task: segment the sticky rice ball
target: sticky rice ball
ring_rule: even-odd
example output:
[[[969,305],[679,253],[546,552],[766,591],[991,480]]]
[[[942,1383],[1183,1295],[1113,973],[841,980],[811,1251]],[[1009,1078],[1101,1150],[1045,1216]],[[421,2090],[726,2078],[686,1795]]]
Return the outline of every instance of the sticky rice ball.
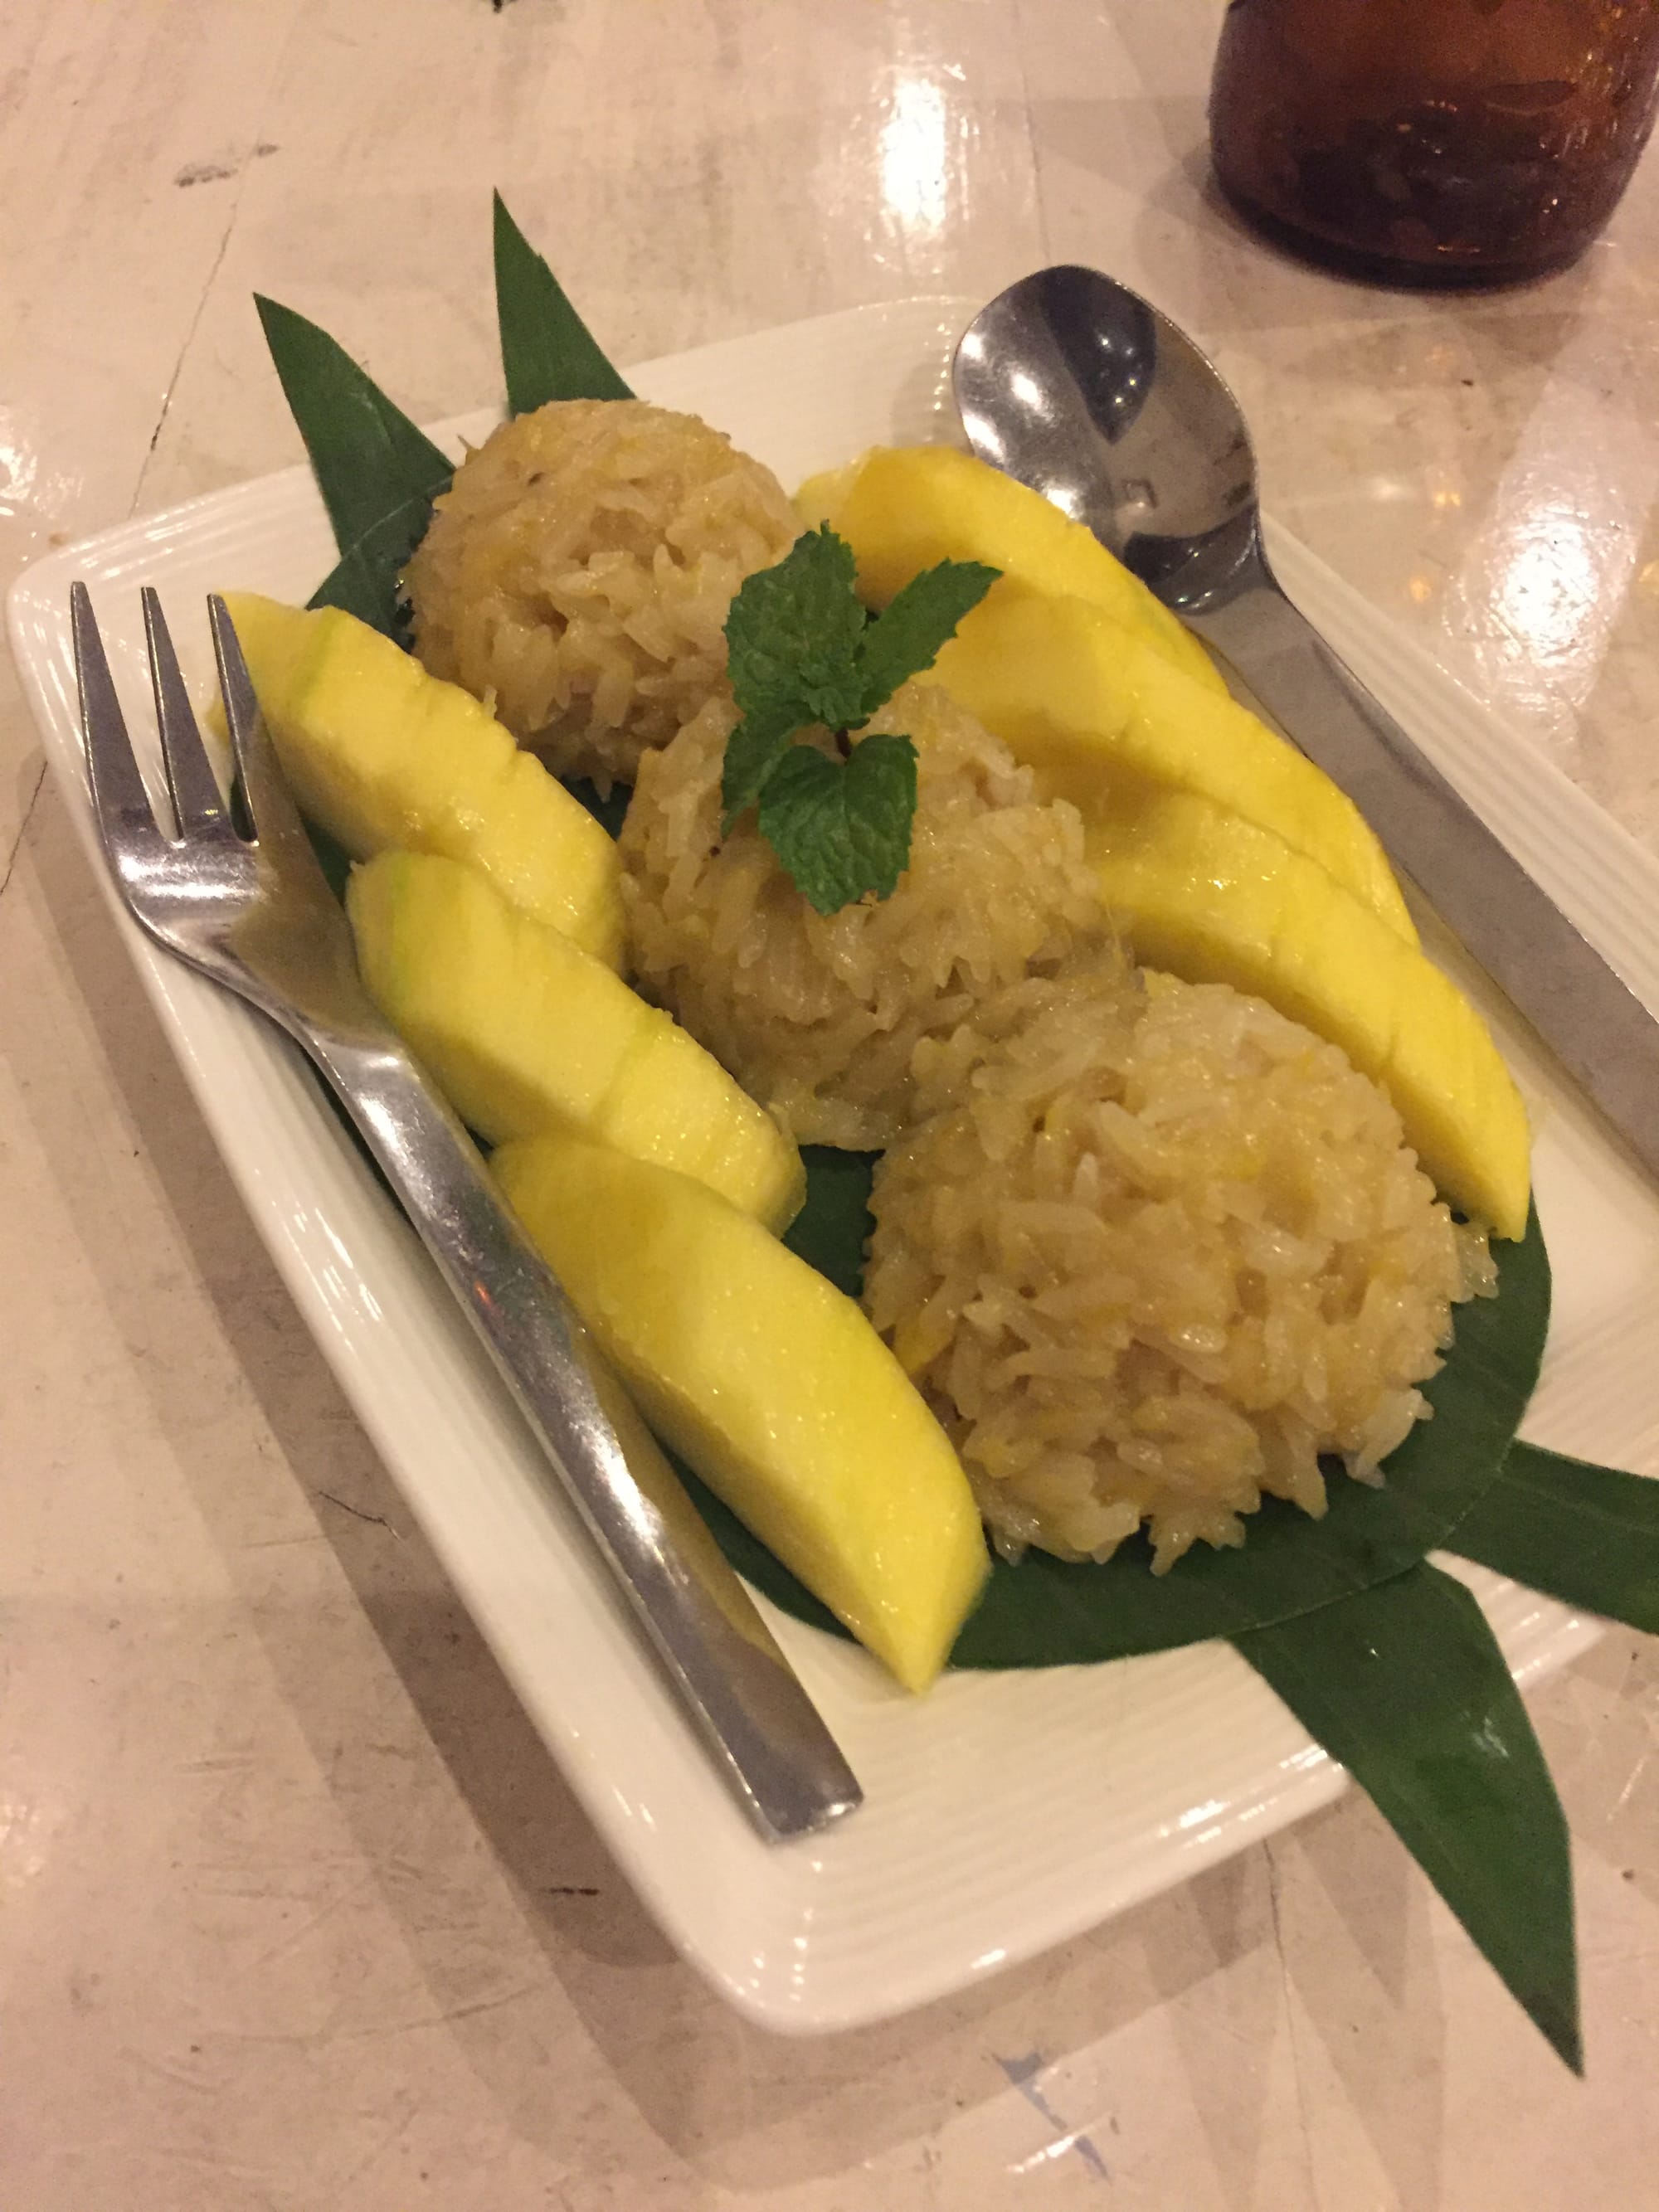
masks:
[[[1037,800],[1030,772],[938,687],[912,681],[894,696],[869,727],[911,736],[918,748],[918,800],[909,865],[890,898],[866,897],[830,915],[817,915],[787,875],[749,814],[722,840],[720,780],[726,742],[738,718],[728,692],[714,698],[666,749],[644,759],[619,842],[635,976],[802,1140],[869,1149],[889,1143],[912,1119],[911,1059],[920,1039],[951,1030],[986,997],[1027,973],[1053,967],[1079,943],[1103,936],[1106,925],[1075,808]]]
[[[1017,985],[915,1054],[916,1126],[877,1165],[865,1304],[956,1441],[993,1534],[1012,1557],[1030,1543],[1068,1559],[1103,1559],[1144,1523],[1160,1571],[1197,1541],[1235,1546],[1265,1492],[1285,1498],[1316,1516],[1327,1507],[1322,1453],[1366,1481],[1428,1408],[1417,1386],[1437,1369],[1455,1301],[1495,1286],[1484,1236],[1455,1224],[1406,1146],[1394,1106],[1340,1051],[1258,1001],[1221,985],[1193,985],[1097,960]]]
[[[799,532],[799,520],[774,475],[696,417],[630,400],[554,403],[502,425],[458,470],[404,574],[418,657],[430,672],[483,698],[522,744],[534,747],[556,774],[592,776],[602,787],[633,781],[641,751],[664,744],[704,707],[726,675],[725,621],[744,578],[781,560]]]

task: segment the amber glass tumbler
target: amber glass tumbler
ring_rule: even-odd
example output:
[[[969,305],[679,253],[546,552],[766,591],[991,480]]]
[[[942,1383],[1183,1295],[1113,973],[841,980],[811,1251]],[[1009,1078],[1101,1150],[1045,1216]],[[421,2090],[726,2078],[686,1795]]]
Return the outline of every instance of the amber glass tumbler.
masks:
[[[1539,275],[1571,262],[1603,226],[1625,188],[1652,126],[1659,62],[1659,0],[1231,0],[1218,54],[1211,106],[1212,150],[1218,184],[1240,212],[1288,247],[1353,273],[1405,284],[1500,283]]]

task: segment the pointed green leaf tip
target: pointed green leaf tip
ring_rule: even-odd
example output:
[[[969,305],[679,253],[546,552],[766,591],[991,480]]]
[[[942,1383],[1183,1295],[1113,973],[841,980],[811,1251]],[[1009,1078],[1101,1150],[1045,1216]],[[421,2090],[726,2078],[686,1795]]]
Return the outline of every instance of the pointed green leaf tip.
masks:
[[[286,399],[307,448],[342,558],[309,604],[341,606],[391,636],[400,635],[398,578],[429,521],[433,499],[452,481],[452,462],[326,332],[302,315],[256,294],[256,306]]]
[[[945,562],[916,577],[873,622],[857,597],[854,556],[847,542],[825,526],[802,535],[780,564],[748,577],[734,599],[726,627],[730,681],[741,718],[728,741],[722,775],[723,834],[750,805],[758,805],[758,827],[793,881],[818,912],[828,915],[866,893],[890,896],[908,862],[916,798],[916,754],[908,738],[887,734],[864,738],[839,757],[795,740],[801,731],[821,728],[842,735],[862,727],[903,682],[925,669],[1000,572],[980,564]]]
[[[399,578],[430,520],[432,502],[452,480],[452,462],[324,330],[282,304],[256,294],[256,306],[289,405],[306,445],[341,557],[309,605],[337,606],[405,643]],[[543,258],[530,247],[497,193],[495,199],[495,253],[498,318],[510,407],[515,415],[554,399],[629,398],[629,388],[599,349]]]
[[[1235,1638],[1236,1645],[1320,1743],[1366,1790],[1485,1956],[1562,2059],[1576,2073],[1583,2073],[1570,1852],[1565,1816],[1534,1733],[1491,1628],[1469,1591],[1425,1561],[1407,1573],[1298,1619]]]
[[[631,398],[633,392],[599,346],[544,258],[530,246],[497,191],[494,196],[494,262],[499,336],[509,413],[515,417],[556,400]]]
[[[1659,1480],[1594,1465],[1517,1441],[1512,1445],[1496,1480],[1476,1501],[1446,1540],[1448,1549],[1572,1606],[1607,1616],[1650,1633],[1659,1633]]]

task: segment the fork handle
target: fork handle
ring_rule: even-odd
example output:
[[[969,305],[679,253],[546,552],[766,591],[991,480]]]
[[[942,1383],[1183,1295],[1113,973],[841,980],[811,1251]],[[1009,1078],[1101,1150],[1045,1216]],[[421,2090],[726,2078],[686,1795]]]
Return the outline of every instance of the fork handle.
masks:
[[[625,1392],[608,1370],[557,1283],[500,1196],[465,1127],[395,1039],[347,1037],[288,1023],[334,1088],[475,1328],[624,1592],[678,1693],[758,1826],[774,1840],[807,1833],[858,1805],[863,1794],[833,1738]]]

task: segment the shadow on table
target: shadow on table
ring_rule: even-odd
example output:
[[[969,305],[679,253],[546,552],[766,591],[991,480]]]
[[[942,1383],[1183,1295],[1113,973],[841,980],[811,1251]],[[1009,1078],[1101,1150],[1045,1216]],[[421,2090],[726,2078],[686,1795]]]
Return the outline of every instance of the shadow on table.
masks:
[[[1194,2112],[1227,2204],[1255,2203],[1277,2048],[1283,2064],[1288,1996],[1272,1863],[1259,1850],[1230,1862],[1050,1955],[896,2022],[819,2040],[779,2039],[741,2021],[676,1958],[643,1912],[559,1776],[292,1310],[143,1000],[54,791],[41,808],[12,893],[39,903],[44,933],[57,938],[224,1334],[287,1462],[258,1479],[297,1482],[409,1701],[376,1710],[374,1751],[398,1756],[370,1759],[321,1654],[270,1599],[270,1570],[251,1565],[246,1492],[254,1471],[210,1458],[172,1397],[162,1363],[135,1360],[276,1678],[432,1995],[433,2008],[514,2131],[553,2154],[569,2142],[570,2100],[605,2094],[583,2080],[585,2035],[647,2124],[636,2179],[661,2173],[663,2144],[710,2180],[739,2191],[780,2187],[920,2146],[993,2166],[1006,2163],[1009,2143],[1043,2142],[1030,2163],[1076,2155],[1107,2172],[1121,2120],[1144,2139],[1164,2100]],[[1335,1814],[1300,1832],[1310,1851],[1327,1851],[1335,1905],[1371,1959],[1396,2041],[1409,2039],[1414,2075],[1439,2064],[1439,2008],[1401,1979],[1404,1872],[1359,1910],[1345,1897]],[[36,1131],[90,1255],[100,1254],[100,1224],[82,1190],[66,1100],[35,1096]],[[512,1983],[502,1999],[478,2002],[478,1948],[457,1935],[493,1913]],[[143,1342],[137,1293],[107,1260],[99,1276],[116,1328]],[[1361,2110],[1377,2071],[1376,2051],[1341,2071]],[[511,1888],[504,1904],[475,1857],[473,1821]],[[546,1963],[526,1984],[515,1954],[521,1925]],[[1162,2009],[1162,2033],[1115,2040],[1146,2014]]]

